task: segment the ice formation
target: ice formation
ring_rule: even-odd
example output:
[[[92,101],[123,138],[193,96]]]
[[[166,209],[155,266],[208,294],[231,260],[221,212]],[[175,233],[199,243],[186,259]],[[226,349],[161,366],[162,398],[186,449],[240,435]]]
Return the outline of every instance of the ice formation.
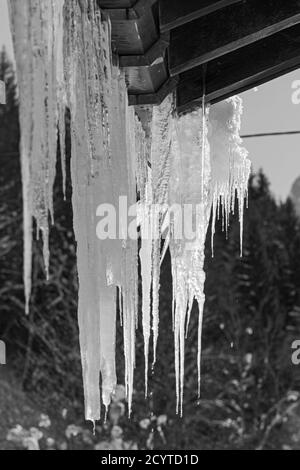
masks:
[[[71,115],[72,153],[72,172],[74,227],[77,244],[79,287],[79,304],[78,309],[87,419],[94,420],[100,419],[100,405],[99,377],[101,373],[102,401],[107,408],[116,385],[115,356],[115,342],[117,287],[121,298],[125,359],[125,377],[130,409],[133,386],[133,375],[135,360],[135,332],[137,321],[137,239],[128,239],[126,231],[126,219],[119,227],[120,234],[118,238],[101,240],[96,237],[97,217],[101,215],[98,208],[110,204],[117,209],[120,197],[127,196],[129,206],[135,205],[137,199],[135,178],[136,154],[135,129],[141,131],[139,124],[136,120],[133,108],[129,108],[127,102],[127,92],[124,75],[112,62],[110,46],[110,24],[102,21],[91,1],[89,11],[84,3],[66,2],[65,20],[69,28],[66,61],[67,85]]]
[[[117,383],[115,361],[116,312],[118,303],[123,327],[125,366],[125,381],[130,413],[132,401],[135,360],[135,333],[138,323],[138,259],[140,259],[142,284],[142,320],[145,348],[145,380],[147,393],[149,350],[151,336],[153,341],[153,365],[156,360],[156,348],[159,330],[159,304],[160,266],[166,249],[170,248],[173,283],[173,321],[175,352],[176,386],[178,406],[182,412],[184,377],[184,344],[194,299],[199,303],[198,345],[198,371],[200,388],[201,335],[204,299],[204,248],[211,210],[214,222],[221,207],[226,228],[237,194],[241,227],[250,165],[239,137],[240,118],[242,110],[241,99],[235,97],[210,108],[204,106],[180,117],[175,113],[173,95],[169,95],[161,105],[141,109],[128,106],[125,76],[111,52],[110,22],[103,18],[94,0],[9,0],[20,98],[21,150],[24,206],[24,274],[26,306],[28,312],[31,284],[32,232],[34,218],[39,232],[43,235],[46,273],[49,267],[48,220],[53,218],[52,188],[55,176],[57,140],[60,144],[64,182],[66,178],[64,164],[65,142],[65,108],[69,107],[72,155],[71,164],[73,217],[76,240],[79,285],[78,313],[85,399],[86,418],[93,421],[100,419],[101,403],[108,407]],[[110,233],[109,214],[112,207],[119,211],[119,220],[116,226],[117,236],[100,237],[100,227]],[[127,207],[133,220],[127,221]],[[141,240],[138,252],[138,233]],[[160,245],[165,237],[163,251]],[[122,209],[125,196],[127,205]]]
[[[12,27],[20,95],[19,99],[21,135],[21,161],[23,185],[24,241],[24,275],[26,307],[28,313],[31,287],[32,243],[32,218],[35,217],[37,238],[42,232],[44,251],[45,270],[48,278],[49,272],[49,214],[53,222],[53,186],[55,175],[55,171],[57,147],[57,131],[59,114],[58,110],[63,104],[60,99],[60,80],[64,79],[61,72],[63,68],[61,47],[63,20],[63,0],[42,1],[36,0],[15,0],[9,2],[11,23]]]
[[[142,294],[143,304],[142,308],[145,357],[145,391],[147,396],[149,345],[152,322],[153,340],[153,367],[156,361],[156,350],[159,326],[159,300],[162,228],[168,202],[168,193],[170,169],[170,154],[172,127],[173,96],[169,95],[161,105],[154,107],[148,119],[150,123],[150,142],[148,146],[148,159],[152,169],[148,173],[148,180],[145,187],[145,193],[141,195],[141,245],[140,254],[142,285]]]
[[[172,164],[169,193],[170,221],[170,247],[173,283],[173,311],[177,404],[182,414],[184,375],[184,350],[185,338],[188,332],[189,321],[194,300],[198,302],[198,353],[197,357],[198,375],[198,393],[200,398],[201,337],[205,297],[204,292],[205,277],[204,266],[204,254],[206,237],[211,213],[212,213],[212,234],[214,234],[215,221],[220,207],[223,208],[224,225],[228,226],[230,212],[234,212],[235,199],[237,195],[241,228],[241,247],[244,204],[250,172],[250,162],[247,157],[247,151],[242,147],[239,135],[242,104],[240,97],[234,97],[209,108],[204,106],[185,115],[177,117],[172,138],[171,157]]]
[[[0,104],[5,104],[6,99],[5,94],[5,83],[2,81],[0,81]]]
[[[247,197],[247,193],[250,170],[250,162],[247,156],[247,151],[242,146],[242,142],[239,136],[240,126],[241,126],[242,102],[240,98],[236,96],[211,107],[210,114],[210,130],[209,132],[210,136],[212,179],[212,201],[213,207],[212,236],[213,238],[216,218],[221,208],[223,213],[223,224],[226,231],[229,223],[229,216],[230,212],[234,213],[235,205],[235,199],[237,194],[240,225],[240,246],[242,255],[243,222],[244,206],[244,202]]]
[[[210,216],[209,187],[211,179],[210,169],[209,146],[207,139],[207,127],[206,118],[201,108],[178,118],[172,140],[172,166],[169,196],[169,203],[172,210],[170,217],[170,246],[173,286],[173,308],[175,359],[177,401],[182,413],[184,374],[184,343],[194,299],[198,301],[199,315],[198,352],[201,350],[201,336],[204,299],[204,288],[205,276],[203,268],[204,264],[204,251],[206,235]],[[198,367],[200,367],[200,357],[198,357]]]

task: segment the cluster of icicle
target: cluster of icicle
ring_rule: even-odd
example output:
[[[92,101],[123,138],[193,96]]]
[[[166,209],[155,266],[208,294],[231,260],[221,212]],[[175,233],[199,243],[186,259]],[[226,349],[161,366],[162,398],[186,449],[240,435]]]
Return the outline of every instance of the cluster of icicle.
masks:
[[[55,176],[55,172],[57,148],[57,128],[59,123],[60,128],[61,144],[64,144],[64,119],[59,119],[59,113],[63,111],[64,101],[62,96],[63,84],[62,42],[63,5],[60,0],[43,1],[35,0],[26,1],[12,0],[9,5],[17,69],[18,84],[20,92],[19,115],[21,130],[21,159],[23,190],[24,238],[24,274],[26,305],[26,312],[29,312],[29,300],[31,289],[33,216],[35,218],[37,236],[42,233],[46,275],[49,276],[49,213],[53,222],[53,187]]]
[[[177,401],[182,411],[184,371],[184,344],[193,301],[199,304],[199,338],[198,367],[200,388],[200,356],[205,274],[203,270],[206,233],[212,208],[214,220],[221,206],[226,227],[237,195],[241,227],[250,167],[246,151],[242,148],[239,136],[241,101],[236,97],[207,109],[199,109],[180,117],[175,114],[173,95],[168,96],[160,106],[137,109],[128,106],[125,76],[111,57],[110,22],[103,18],[94,0],[9,0],[20,96],[21,147],[24,211],[24,274],[26,306],[28,312],[31,286],[32,230],[35,218],[37,234],[42,233],[47,276],[49,271],[49,218],[53,222],[53,193],[57,146],[59,139],[65,183],[65,108],[69,107],[72,152],[71,165],[74,230],[76,238],[79,285],[78,313],[85,398],[86,418],[93,421],[100,419],[101,403],[108,407],[116,386],[115,347],[117,303],[120,310],[124,336],[125,378],[129,407],[131,411],[135,362],[135,334],[138,323],[138,262],[140,258],[142,285],[142,319],[145,347],[145,381],[147,386],[150,338],[153,337],[153,365],[156,360],[156,347],[159,329],[159,306],[160,266],[166,249],[170,248],[173,280],[173,316]],[[140,234],[140,252],[137,238],[127,236],[127,220],[121,220],[117,240],[100,240],[96,237],[97,209],[101,204],[111,204],[118,209],[120,196],[127,196],[128,204],[136,207],[136,232]],[[181,221],[181,209],[186,204],[192,204],[191,223],[195,228],[194,238],[177,237]],[[161,252],[162,236],[166,241]],[[100,376],[102,395],[99,387]]]

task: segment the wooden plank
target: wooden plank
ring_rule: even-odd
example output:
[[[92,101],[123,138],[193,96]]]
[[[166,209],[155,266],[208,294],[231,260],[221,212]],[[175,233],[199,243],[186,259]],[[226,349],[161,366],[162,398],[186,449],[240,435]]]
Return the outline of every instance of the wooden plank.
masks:
[[[139,67],[150,66],[161,63],[165,61],[166,52],[169,45],[169,33],[163,33],[159,39],[146,51],[142,54],[138,55],[121,55],[119,59],[119,63],[120,67]]]
[[[131,8],[136,2],[136,0],[98,0],[98,3],[101,8],[109,8],[113,9],[117,8],[118,9]]]
[[[115,3],[101,0],[98,5],[115,5],[115,8],[106,8],[102,10],[110,18],[112,27],[112,38],[113,48],[120,56],[139,56],[144,54],[159,40],[158,15],[158,7],[152,7],[155,0],[137,0],[132,8],[119,8],[120,4],[126,4],[120,0],[116,0]]]
[[[167,65],[163,62],[151,66],[137,67],[130,67],[125,69],[126,76],[126,80],[128,87],[128,92],[131,94],[149,94],[154,93],[167,81],[168,77]]]
[[[299,39],[300,37],[300,24],[291,28],[226,55],[207,64],[206,81],[206,85],[207,101],[213,103],[224,99],[234,94],[242,92],[290,72],[300,67]],[[202,65],[182,74],[181,73],[177,91],[177,105],[180,112],[190,109],[201,102],[203,93],[203,80]]]
[[[112,20],[124,20],[137,19],[150,12],[152,7],[157,1],[157,0],[119,0],[98,0],[98,4],[100,8],[107,12]]]
[[[160,28],[162,32],[168,31],[189,22],[209,14],[227,6],[240,2],[242,0],[201,0],[203,1],[195,0],[160,0],[159,4],[160,10]]]
[[[292,26],[300,23],[300,0],[248,0],[242,4],[238,3],[182,26],[171,31],[170,58],[170,72],[173,76],[226,54]]]
[[[169,78],[155,93],[133,94],[129,93],[128,97],[129,105],[139,106],[142,105],[159,105],[165,98],[168,94],[175,90],[178,82],[178,78],[176,77],[174,78]]]
[[[112,40],[115,50],[121,55],[143,55],[158,39],[156,23],[152,15],[150,14],[142,17],[136,20],[112,21]]]

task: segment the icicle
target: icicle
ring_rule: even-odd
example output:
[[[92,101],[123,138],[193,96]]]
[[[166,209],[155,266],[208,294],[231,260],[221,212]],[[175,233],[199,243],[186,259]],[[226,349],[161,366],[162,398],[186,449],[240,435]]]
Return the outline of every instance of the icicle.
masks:
[[[116,343],[115,339],[116,329],[116,318],[114,313],[116,309],[116,288],[112,287],[108,287],[101,290],[100,322],[100,350],[101,360],[100,367],[102,382],[102,400],[107,412],[109,406],[111,401],[111,396],[115,389],[117,384],[115,361],[115,353]]]
[[[251,164],[247,157],[247,150],[241,146],[241,140],[239,136],[240,126],[242,111],[242,102],[240,98],[236,96],[225,101],[212,106],[210,110],[210,122],[209,141],[211,149],[212,183],[212,203],[213,207],[212,236],[212,250],[216,217],[220,201],[223,208],[223,224],[227,234],[230,212],[234,213],[235,198],[237,195],[239,210],[239,218],[241,227],[240,234],[240,246],[242,255],[243,224],[244,204],[247,197],[247,190]]]
[[[202,130],[201,155],[201,189],[202,199],[204,202],[204,171],[205,164],[206,142],[206,132],[204,132],[204,127]],[[206,125],[206,80],[207,68],[207,64],[203,64],[202,69],[202,86],[203,90],[202,101],[202,126]]]
[[[151,328],[151,296],[152,274],[152,248],[151,225],[152,183],[151,174],[145,188],[145,193],[140,206],[140,213],[141,243],[141,248],[139,253],[141,266],[142,292],[142,318],[144,342],[145,377],[145,396],[148,397],[148,374],[149,352],[149,347]]]
[[[0,81],[0,104],[5,104],[6,102],[5,85],[6,84],[2,81]]]
[[[149,127],[148,133],[151,139],[151,146],[146,141],[146,150],[145,155],[151,166],[151,170],[148,170],[148,180],[141,193],[140,215],[141,235],[141,244],[140,255],[142,282],[144,347],[145,363],[145,392],[147,397],[148,387],[148,365],[151,313],[152,313],[153,348],[153,367],[156,361],[156,351],[159,327],[159,297],[160,281],[161,247],[162,225],[168,201],[168,189],[170,169],[170,152],[172,121],[173,96],[169,95],[161,105],[155,107],[144,118]],[[151,306],[151,288],[152,290],[152,310]],[[142,178],[145,171],[142,166]]]
[[[24,209],[23,213],[24,223],[24,275],[26,306],[26,310],[28,314],[31,285],[32,229],[32,217],[36,219],[37,231],[42,231],[43,239],[43,250],[47,279],[49,276],[49,235],[48,218],[50,213],[53,222],[53,186],[55,175],[57,132],[58,118],[57,67],[62,67],[62,53],[59,60],[58,49],[62,47],[58,43],[57,39],[62,33],[62,17],[64,0],[29,0],[25,2],[21,0],[9,1],[11,23],[17,68],[17,74],[19,87],[20,107],[21,142],[21,157]]]
[[[160,268],[160,261],[161,257],[160,253],[161,245],[161,230],[164,214],[168,200],[168,190],[170,171],[170,154],[173,102],[173,95],[169,95],[161,105],[153,108],[152,129],[151,161],[152,177],[152,200],[153,204],[151,213],[152,243],[152,319],[153,323],[152,327],[153,333],[153,366],[156,361],[156,352],[159,324],[159,310]]]
[[[64,49],[64,14],[63,16],[64,8],[64,1],[56,0],[54,7],[55,20],[54,25],[54,35],[56,39],[53,50],[54,50],[54,56],[56,59],[56,69],[57,91],[57,106],[59,134],[60,154],[61,159],[62,181],[64,199],[66,199],[66,154],[65,141],[66,137],[65,120],[65,115],[67,104],[67,93],[65,81],[64,64],[64,59],[63,55]]]
[[[166,250],[170,247],[173,282],[173,303],[172,312],[175,350],[177,408],[182,414],[184,379],[184,347],[194,300],[199,304],[198,333],[198,388],[200,393],[201,338],[204,302],[204,247],[211,209],[213,213],[212,238],[216,219],[221,213],[223,226],[227,234],[230,213],[234,211],[235,195],[238,199],[242,249],[244,205],[250,168],[246,150],[242,147],[239,133],[242,108],[240,99],[235,97],[212,107],[209,116],[205,105],[205,87],[202,108],[180,117],[174,115],[174,96],[168,96],[161,105],[136,110],[128,105],[125,75],[113,62],[109,21],[103,21],[95,0],[11,0],[9,4],[15,51],[20,98],[21,152],[24,211],[24,275],[26,307],[28,313],[31,287],[32,241],[33,216],[36,221],[38,235],[42,233],[46,274],[49,270],[48,217],[53,221],[53,197],[58,129],[61,154],[64,194],[66,190],[65,151],[65,107],[70,109],[72,154],[71,163],[73,216],[76,241],[79,285],[78,302],[78,315],[85,400],[86,418],[94,423],[101,417],[101,400],[107,410],[116,387],[115,345],[117,301],[122,319],[125,361],[125,383],[130,415],[132,405],[135,358],[135,337],[138,320],[138,226],[136,218],[138,212],[141,237],[140,257],[143,301],[142,306],[145,365],[145,390],[147,395],[149,348],[152,326],[153,340],[153,369],[156,359],[156,349],[159,330],[159,307],[160,265]],[[108,204],[119,211],[118,235],[101,238],[98,219]],[[161,238],[166,235],[165,244],[161,255]],[[127,207],[133,220],[128,224]],[[146,128],[142,126],[142,113],[146,119]]]
[[[125,372],[128,402],[129,415],[131,415],[133,388],[133,383],[135,364],[135,331],[137,326],[138,312],[138,252],[137,237],[129,237],[122,243],[123,253],[121,287],[123,298],[123,318],[125,361]],[[120,149],[119,156],[119,166],[122,160],[126,163],[126,167],[120,177],[116,182],[119,186],[119,181],[124,181],[126,185],[122,194],[127,194],[129,207],[136,207],[137,197],[136,190],[135,169],[136,160],[134,135],[135,121],[134,109],[128,107],[127,92],[124,73],[120,77],[121,89],[125,111],[125,125],[126,145]],[[131,230],[137,234],[137,215],[136,211],[131,216],[135,217],[131,223]],[[116,139],[120,138],[116,129]],[[124,160],[124,147],[126,150],[126,157]],[[123,179],[126,174],[127,178]]]
[[[125,363],[125,381],[130,413],[132,401],[135,360],[135,331],[137,323],[138,287],[137,272],[137,236],[134,240],[127,236],[127,208],[120,207],[120,219],[119,234],[112,238],[96,239],[98,209],[103,204],[118,208],[122,197],[127,197],[128,208],[134,206],[137,200],[135,179],[137,155],[135,132],[139,128],[133,108],[128,107],[125,75],[112,65],[110,31],[109,23],[101,21],[94,8],[94,2],[82,3],[72,2],[67,13],[66,21],[69,30],[66,55],[67,59],[66,74],[69,79],[69,98],[71,114],[72,149],[72,168],[74,225],[77,247],[79,286],[79,303],[80,341],[83,363],[87,419],[98,420],[100,415],[99,373],[102,381],[102,400],[106,410],[116,386],[115,363],[116,292],[118,287],[123,328]]]
[[[152,133],[151,127],[153,115],[153,107],[149,106],[141,109],[138,107],[134,108],[136,113],[135,118],[135,135],[136,157],[136,171],[137,189],[139,193],[141,202],[145,201],[145,197],[146,186],[149,180],[149,168],[151,157],[151,142],[152,138],[151,131]],[[143,119],[143,125],[142,122],[142,117]]]
[[[116,286],[116,272],[115,257],[109,257],[113,250],[113,240],[96,240],[96,216],[98,206],[103,203],[114,203],[113,188],[110,165],[111,153],[111,143],[109,131],[109,118],[113,108],[113,94],[110,83],[118,80],[112,77],[109,28],[107,24],[102,23],[96,15],[91,1],[88,15],[87,4],[75,2],[67,3],[65,20],[69,31],[65,45],[66,73],[68,80],[68,97],[71,114],[72,154],[71,167],[73,190],[74,231],[76,235],[79,284],[79,297],[78,314],[80,330],[80,343],[82,359],[85,396],[86,418],[93,421],[99,420],[101,415],[99,381],[101,371],[103,404],[107,407],[116,385],[115,360]]]
[[[209,194],[210,172],[209,147],[206,135],[206,120],[202,121],[203,111],[199,109],[187,115],[179,117],[173,137],[172,144],[172,168],[170,182],[170,210],[174,210],[171,216],[171,225],[170,246],[173,282],[175,362],[176,378],[177,408],[182,414],[184,373],[184,346],[187,321],[195,298],[198,302],[199,310],[199,323],[198,368],[200,364],[201,332],[204,300],[204,289],[205,275],[203,270],[204,262],[204,247],[210,212]],[[190,217],[188,225],[185,219],[188,209]],[[191,231],[193,226],[193,233],[187,233],[186,230]],[[204,169],[202,165],[202,159],[204,163]]]
[[[151,208],[153,202],[152,197],[152,173],[150,168],[151,152],[151,140],[153,109],[152,107],[137,108],[136,111],[140,119],[136,118],[136,144],[138,149],[137,156],[137,172],[136,176],[137,182],[137,188],[140,198],[138,205],[138,226],[140,227],[141,245],[139,254],[141,269],[142,291],[142,322],[144,342],[145,382],[145,397],[148,397],[148,380],[149,358],[149,347],[151,331],[151,298],[152,276],[152,249]]]

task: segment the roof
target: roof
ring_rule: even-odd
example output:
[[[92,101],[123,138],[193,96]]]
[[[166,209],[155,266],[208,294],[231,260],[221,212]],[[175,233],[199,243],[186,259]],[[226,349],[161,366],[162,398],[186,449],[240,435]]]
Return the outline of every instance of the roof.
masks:
[[[126,69],[130,105],[159,104],[167,94],[176,89],[178,111],[188,110],[201,102],[204,92],[208,102],[214,103],[283,75],[300,67],[300,0],[123,0],[98,0],[98,4],[111,21],[113,48],[119,59],[120,66]]]

